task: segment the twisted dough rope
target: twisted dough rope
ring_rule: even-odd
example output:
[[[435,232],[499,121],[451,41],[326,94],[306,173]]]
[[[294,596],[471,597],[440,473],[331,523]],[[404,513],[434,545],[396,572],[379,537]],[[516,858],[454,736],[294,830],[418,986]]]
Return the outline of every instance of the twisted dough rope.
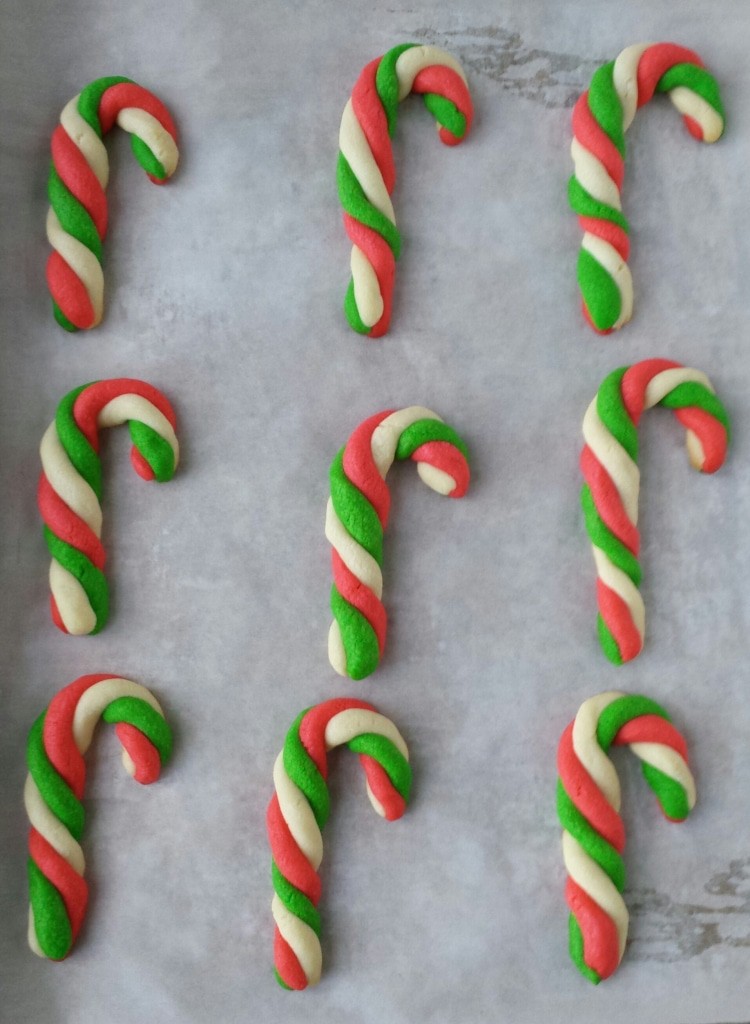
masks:
[[[47,264],[47,279],[56,320],[68,331],[93,328],[100,323],[103,313],[102,243],[107,229],[107,204],[105,192],[109,174],[108,156],[102,138],[116,123],[131,135],[131,146],[135,157],[154,183],[163,185],[174,172],[178,164],[177,133],[169,111],[153,94],[125,77],[106,77],[95,80],[65,106],[51,140],[52,162],[48,184],[49,210],[47,220],[47,237],[53,249]]]
[[[102,526],[102,480],[98,433],[100,428],[128,423],[132,440],[131,461],[137,473],[146,480],[169,481],[173,475],[180,457],[173,410],[165,395],[147,383],[130,379],[112,379],[93,383],[74,389],[59,404],[55,419],[43,436],[40,448],[42,468],[38,491],[38,504],[44,523],[44,534],[52,559],[50,570],[51,610],[53,621],[64,632],[79,635],[99,632],[106,623],[108,615],[108,590],[103,572],[105,553],[100,539]]]
[[[597,568],[598,630],[602,649],[616,665],[634,659],[644,646],[645,608],[638,590],[642,572],[638,560],[640,538],[637,527],[640,474],[637,466],[638,448],[637,426],[643,410],[658,405],[669,407],[687,430],[687,449],[692,466],[704,473],[713,473],[724,463],[729,439],[729,420],[706,374],[665,359],[652,359],[616,370],[606,377],[585,415],[583,425],[585,444],[581,457],[581,467],[585,482],[582,492],[582,506]]]
[[[275,790],[267,811],[267,830],[272,853],[273,898],[272,911],[275,921],[274,959],[277,980],[284,988],[300,990],[318,983],[321,975],[320,918],[317,908],[321,894],[321,882],[318,871],[323,855],[321,831],[329,815],[327,751],[344,744],[358,754],[366,776],[368,798],[378,814],[390,821],[402,817],[409,797],[411,778],[407,747],[396,726],[367,703],[350,699],[333,699],[308,709],[298,716],[287,735],[273,770]]]
[[[331,606],[334,616],[328,639],[329,661],[337,673],[361,680],[374,671],[383,652],[386,633],[386,613],[382,601],[383,533],[388,521],[390,496],[385,477],[394,460],[412,459],[422,480],[431,488],[442,495],[459,498],[466,493],[470,476],[466,446],[460,437],[432,411],[418,405],[395,411],[387,410],[369,418],[357,428],[335,458],[330,471],[331,495],[327,504],[325,534],[332,546],[333,587],[331,593]]]
[[[617,330],[631,319],[633,305],[633,283],[627,261],[629,254],[628,224],[621,211],[621,192],[624,178],[625,136],[637,109],[650,100],[655,92],[667,92],[692,136],[709,144],[719,139],[724,129],[724,114],[717,84],[694,52],[671,43],[641,44],[628,47],[614,61],[604,65],[595,72],[588,91],[579,98],[573,113],[574,138],[571,149],[575,170],[569,182],[569,200],[584,232],[578,263],[578,278],[586,318],[599,334]]]
[[[116,725],[116,733],[123,748],[122,761],[129,774],[142,785],[155,782],[171,754],[172,736],[158,701],[148,689],[130,680],[98,674],[83,676],[60,691],[30,729],[27,750],[28,774],[23,797],[30,823],[28,872],[30,896],[28,940],[30,948],[39,956],[61,961],[68,955],[83,923],[88,899],[88,887],[84,879],[85,863],[80,841],[84,826],[85,763],[83,757],[90,745],[99,718]]]
[[[345,311],[351,327],[360,333],[378,337],[386,333],[390,321],[396,262],[401,242],[390,197],[395,185],[396,175],[390,138],[395,132],[399,102],[412,92],[423,94],[425,105],[436,119],[441,141],[450,146],[459,144],[471,128],[473,108],[464,73],[458,61],[440,48],[407,43],[394,48],[364,68],[344,109],[340,129],[337,177],[339,196],[344,212],[344,226],[353,246],[351,256],[351,278],[345,301]]]
[[[586,700],[561,737],[558,753],[557,809],[563,829],[563,856],[568,875],[565,894],[571,913],[569,921],[570,956],[581,972],[595,984],[612,974],[622,959],[628,931],[628,912],[621,896],[626,882],[622,854],[625,844],[624,825],[619,815],[621,796],[617,772],[606,754],[611,745],[629,745],[642,762],[642,772],[668,820],[682,822],[696,804],[695,784],[687,762],[686,741],[671,724],[666,711],[648,697],[625,695],[612,690]]]

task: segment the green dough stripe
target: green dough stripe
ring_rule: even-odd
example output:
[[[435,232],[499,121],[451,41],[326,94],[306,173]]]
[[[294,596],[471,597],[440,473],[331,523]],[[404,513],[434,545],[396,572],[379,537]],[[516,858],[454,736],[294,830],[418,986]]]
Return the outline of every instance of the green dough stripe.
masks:
[[[597,69],[592,78],[588,95],[588,101],[589,107],[594,117],[604,132],[614,144],[624,159],[626,151],[625,135],[623,127],[623,112],[622,103],[615,87],[613,75],[615,62],[611,61]]]
[[[34,929],[38,943],[45,956],[53,960],[62,960],[68,955],[73,943],[72,929],[63,898],[56,888],[41,871],[32,858],[28,858],[27,867],[29,890],[29,899],[34,915]]]
[[[557,812],[563,828],[571,834],[609,877],[620,893],[625,889],[625,873],[623,860],[617,850],[596,831],[577,808],[565,790],[561,780],[557,782]]]
[[[580,248],[577,261],[577,278],[580,289],[585,296],[586,306],[597,328],[602,329],[616,322],[622,310],[622,298],[620,290],[615,280],[597,259],[584,248]]]
[[[718,84],[713,76],[704,68],[688,63],[675,65],[664,73],[656,87],[656,91],[661,93],[668,92],[677,87],[685,87],[699,95],[718,113],[724,122],[726,121],[725,112],[720,96]]]
[[[82,804],[48,758],[44,744],[43,731],[46,711],[37,718],[30,731],[27,744],[27,764],[29,772],[45,803],[53,814],[76,840],[80,841],[83,835],[85,820],[85,812]]]
[[[287,775],[303,793],[311,806],[318,827],[322,830],[330,813],[330,799],[327,784],[314,762],[306,750],[299,735],[299,728],[302,720],[311,708],[307,708],[297,717],[287,733],[283,750],[283,763]]]
[[[597,394],[597,412],[602,423],[609,432],[622,446],[633,461],[637,463],[639,447],[637,428],[629,416],[622,398],[621,382],[629,367],[621,367],[607,375],[601,385]]]
[[[407,803],[409,799],[412,780],[411,766],[392,741],[382,735],[371,733],[363,733],[353,738],[347,745],[353,752],[371,757],[383,767],[394,787]]]
[[[331,590],[331,608],[335,619],[338,623],[345,652],[347,676],[355,680],[360,680],[375,672],[380,658],[380,651],[376,633],[371,624],[364,615],[341,595],[334,584]]]
[[[640,585],[642,574],[641,567],[637,559],[628,549],[612,532],[600,516],[597,509],[589,486],[584,483],[581,494],[581,500],[584,513],[586,529],[593,545],[604,551],[611,562],[629,576],[636,586]]]
[[[72,390],[60,402],[56,411],[55,422],[58,437],[75,470],[90,485],[100,503],[102,498],[102,474],[100,457],[77,425],[74,415],[74,407],[79,395],[95,382],[91,382]]]
[[[594,984],[599,984],[601,980],[599,974],[585,963],[584,954],[584,942],[582,932],[574,915],[571,913],[569,916],[569,949],[571,958],[581,973]]]
[[[321,923],[319,911],[308,897],[287,880],[278,867],[276,862],[272,860],[272,878],[274,890],[286,908],[295,916],[304,922],[319,936],[321,932]]]
[[[147,702],[141,698],[130,696],[123,696],[112,701],[103,712],[102,717],[104,721],[110,724],[126,723],[135,727],[151,742],[158,751],[162,767],[169,761],[172,752],[173,738],[171,728],[161,714]]]
[[[157,482],[167,482],[172,479],[175,469],[175,463],[174,452],[169,442],[150,426],[138,420],[129,420],[128,425],[132,442],[151,467]]]
[[[340,449],[333,461],[329,474],[331,500],[336,514],[350,535],[382,566],[383,556],[383,529],[375,509],[362,492],[350,481],[343,468],[345,447]]]
[[[396,460],[404,460],[411,457],[416,450],[424,444],[436,441],[446,442],[455,447],[468,459],[468,448],[460,436],[447,424],[431,418],[426,418],[414,422],[403,431],[399,438],[396,450]]]
[[[400,235],[394,223],[368,200],[360,184],[344,155],[339,153],[337,169],[337,177],[340,201],[345,212],[383,237],[393,252],[395,260],[399,258],[401,243]]]
[[[108,620],[109,610],[109,600],[108,589],[104,573],[93,564],[88,557],[55,534],[46,525],[42,528],[50,556],[79,581],[85,592],[96,618],[96,623],[90,635],[100,632]]]
[[[625,231],[629,231],[628,223],[621,211],[594,198],[581,184],[575,176],[571,176],[568,185],[568,195],[570,206],[578,215],[606,220],[616,224]],[[591,259],[590,253],[586,253]]]

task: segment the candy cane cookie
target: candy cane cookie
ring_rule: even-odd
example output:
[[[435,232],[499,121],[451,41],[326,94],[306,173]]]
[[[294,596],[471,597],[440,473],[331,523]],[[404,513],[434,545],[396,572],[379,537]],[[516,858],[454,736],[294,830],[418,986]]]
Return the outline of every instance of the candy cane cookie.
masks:
[[[326,782],[328,772],[327,751],[344,744],[358,754],[366,776],[367,795],[376,812],[390,822],[403,816],[410,793],[411,773],[406,745],[396,726],[368,703],[345,698],[326,701],[301,713],[290,728],[273,770],[275,790],[267,811],[267,830],[272,853],[273,902],[272,911],[275,922],[274,958],[277,981],[285,988],[300,990],[318,983],[321,975],[320,916],[317,908],[321,894],[321,880],[318,872],[323,856],[322,831],[329,814],[329,794]]]
[[[164,395],[148,383],[124,378],[95,382],[72,390],[59,404],[55,419],[44,434],[40,448],[42,470],[38,490],[38,504],[44,523],[44,534],[52,560],[50,568],[51,610],[53,621],[64,632],[80,635],[100,632],[108,618],[108,591],[104,571],[105,552],[100,539],[102,527],[102,477],[99,453],[99,430],[128,422],[132,442],[131,461],[138,475],[147,480],[167,481],[172,478],[179,459],[174,410]]]
[[[154,184],[163,184],[173,175],[178,163],[177,133],[169,111],[155,95],[125,77],[104,77],[89,84],[64,107],[51,141],[52,161],[48,185],[49,210],[47,220],[47,236],[52,249],[47,266],[47,282],[52,297],[55,320],[68,331],[93,328],[101,322],[103,311],[102,243],[106,233],[108,212],[105,192],[109,175],[109,163],[103,137],[116,123],[130,135],[133,154]]]
[[[394,460],[413,459],[422,481],[440,494],[458,499],[466,493],[470,477],[466,446],[460,437],[432,411],[419,405],[395,411],[387,410],[369,418],[357,428],[335,458],[330,471],[331,492],[327,507],[325,533],[332,547],[333,586],[331,593],[331,606],[334,617],[329,633],[328,648],[330,664],[340,674],[361,680],[374,671],[384,650],[386,633],[386,613],[382,601],[383,534],[388,521],[390,496],[385,477]]]
[[[720,138],[724,129],[724,113],[717,83],[695,52],[671,43],[644,43],[627,47],[615,60],[600,67],[574,108],[572,153],[575,169],[569,183],[569,200],[584,233],[578,260],[578,279],[586,318],[597,333],[616,331],[631,319],[633,306],[633,283],[627,261],[629,257],[629,226],[622,213],[621,195],[625,166],[625,135],[638,109],[651,99],[655,92],[667,93],[682,117],[689,132],[697,139],[711,144]]]
[[[702,473],[714,473],[724,463],[729,440],[729,419],[706,374],[668,360],[652,359],[613,371],[605,379],[585,415],[583,425],[585,443],[580,460],[585,483],[582,490],[582,503],[597,570],[598,626],[600,642],[607,657],[617,665],[637,657],[643,646],[645,627],[645,609],[638,587],[640,583],[638,512],[639,484],[637,427],[643,410],[658,405],[670,408],[687,432],[687,447],[691,465]]]
[[[28,775],[23,798],[30,823],[28,872],[30,897],[28,940],[30,947],[38,956],[60,961],[69,954],[81,928],[87,907],[88,887],[84,878],[85,862],[80,842],[84,827],[85,756],[100,718],[114,726],[123,748],[122,760],[127,772],[141,785],[156,782],[172,751],[172,734],[157,700],[148,689],[130,680],[101,674],[83,676],[60,691],[30,729],[27,750]]]
[[[412,92],[422,94],[427,108],[436,120],[441,141],[450,146],[459,144],[471,128],[473,108],[464,73],[457,59],[439,48],[408,43],[395,47],[364,67],[344,110],[340,129],[337,177],[339,197],[344,211],[344,226],[353,246],[351,256],[351,279],[345,301],[345,312],[351,327],[357,332],[374,337],[385,335],[390,321],[396,262],[399,256],[401,241],[391,200],[396,178],[391,141],[396,127],[398,104]]]
[[[641,760],[643,774],[669,821],[683,822],[696,803],[695,783],[687,763],[685,738],[672,725],[666,711],[650,698],[610,691],[586,700],[562,736],[558,751],[557,811],[563,828],[563,857],[568,876],[564,895],[571,911],[569,922],[570,956],[583,975],[596,984],[616,971],[624,952],[628,928],[628,912],[621,895],[626,884],[622,855],[625,844],[625,830],[620,814],[621,793],[617,773],[607,754],[611,745],[628,745]]]

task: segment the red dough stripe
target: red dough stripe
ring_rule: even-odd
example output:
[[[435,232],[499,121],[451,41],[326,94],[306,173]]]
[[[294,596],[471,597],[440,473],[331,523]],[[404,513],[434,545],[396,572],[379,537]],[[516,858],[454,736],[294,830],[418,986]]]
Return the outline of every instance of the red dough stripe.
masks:
[[[413,85],[413,92],[421,94],[430,93],[441,95],[452,102],[465,117],[465,129],[462,136],[456,136],[442,125],[439,130],[439,136],[442,142],[447,145],[458,145],[468,133],[471,127],[473,119],[473,104],[467,86],[461,77],[452,69],[442,65],[433,65],[423,69],[416,75]]]
[[[625,261],[630,257],[630,239],[626,232],[617,224],[600,218],[590,217],[578,214],[579,224],[582,230],[597,236],[612,246]],[[611,333],[608,331],[602,331],[595,327],[599,334]]]
[[[694,432],[700,439],[704,454],[704,459],[701,471],[709,474],[714,472],[722,466],[726,457],[728,442],[727,432],[723,424],[708,412],[698,407],[687,407],[675,411],[676,417],[685,428]]]
[[[380,474],[372,456],[371,442],[374,431],[395,410],[387,410],[370,417],[357,427],[347,442],[343,457],[343,468],[348,478],[363,494],[374,508],[384,530],[387,525],[390,503],[389,489]]]
[[[462,452],[453,445],[446,441],[429,441],[418,447],[411,455],[412,460],[429,464],[451,476],[455,482],[455,486],[448,496],[452,498],[460,498],[466,493],[470,480],[470,472],[468,464]]]
[[[575,806],[598,833],[621,854],[625,845],[625,829],[620,815],[609,803],[576,754],[573,743],[573,733],[574,723],[570,723],[562,735],[558,750],[557,766],[559,775],[565,790]]]
[[[630,521],[616,486],[589,446],[585,445],[582,451],[580,462],[582,474],[589,487],[598,512],[605,524],[635,557],[639,557],[640,537],[637,527]]]
[[[658,715],[650,714],[640,716],[624,724],[617,733],[613,741],[613,745],[627,745],[635,743],[654,743],[671,748],[675,751],[687,762],[688,758],[687,745],[684,738],[671,723]]]
[[[621,192],[623,184],[625,167],[623,158],[615,145],[602,129],[590,109],[588,101],[589,94],[588,90],[580,96],[573,109],[572,122],[574,135],[584,148],[590,151],[602,164],[609,175],[614,181]]]
[[[120,111],[126,108],[134,107],[143,110],[153,116],[172,137],[177,142],[177,130],[169,112],[162,102],[149,91],[134,83],[120,83],[105,90],[101,98],[99,106],[99,117],[103,133],[106,134],[113,126]]]
[[[335,548],[332,548],[332,562],[334,583],[341,596],[358,610],[367,620],[375,632],[381,657],[384,651],[387,627],[387,617],[384,606],[374,593],[357,578],[348,568]]]
[[[77,937],[85,915],[88,898],[88,887],[86,882],[54,848],[42,834],[32,827],[29,832],[29,853],[31,858],[45,876],[56,888],[62,897],[71,926],[73,941]]]
[[[385,769],[374,759],[366,755],[360,755],[360,761],[366,774],[371,791],[384,809],[386,820],[390,821],[399,819],[404,813],[406,808],[406,802],[397,790],[393,786]]]
[[[77,705],[83,693],[93,685],[111,677],[105,674],[84,675],[57,693],[50,703],[45,716],[43,731],[43,740],[46,753],[54,767],[73,791],[78,799],[82,799],[85,785],[85,762],[73,739],[73,721]]]
[[[83,553],[98,569],[103,569],[105,561],[105,553],[101,541],[85,522],[75,514],[52,487],[44,472],[40,476],[37,496],[39,508],[45,523],[52,532],[62,540]]]
[[[137,728],[131,724],[124,722],[116,723],[115,732],[123,747],[127,752],[134,763],[136,769],[133,778],[141,784],[146,785],[156,781],[159,777],[161,770],[161,760],[157,749],[148,738]]]
[[[653,97],[658,82],[667,71],[676,64],[687,63],[703,67],[703,63],[698,55],[693,51],[679,45],[668,43],[661,43],[650,47],[644,52],[639,61],[637,72],[638,96],[638,105],[639,109]]]
[[[267,811],[267,828],[272,850],[272,856],[283,876],[317,906],[320,899],[322,887],[321,879],[308,861],[295,841],[281,812],[278,797],[274,793]]]
[[[346,232],[351,242],[362,250],[375,271],[384,305],[384,311],[379,321],[370,329],[369,337],[381,337],[386,332],[390,317],[395,277],[395,259],[392,251],[386,240],[374,230],[356,220],[348,214],[344,214],[344,223]]]
[[[615,923],[599,905],[572,879],[567,878],[564,898],[578,923],[584,938],[584,961],[589,968],[597,973],[603,981],[617,969],[620,960],[619,951],[619,940]]]
[[[274,958],[276,968],[285,985],[294,990],[304,990],[308,984],[307,978],[294,952],[276,926],[274,940]]]
[[[80,393],[74,404],[73,413],[76,423],[94,449],[99,450],[97,418],[102,409],[112,400],[127,394],[136,394],[146,399],[162,413],[174,429],[176,424],[175,413],[165,396],[153,386],[143,381],[126,378],[116,378],[92,383]]]
[[[597,597],[600,614],[615,639],[623,661],[630,661],[640,653],[643,641],[634,622],[629,608],[625,601],[598,577],[597,582]]]
[[[64,184],[91,216],[99,236],[103,239],[106,233],[108,216],[105,192],[93,171],[76,144],[69,136],[62,125],[58,125],[51,137],[51,152],[53,164]]]
[[[374,707],[366,702],[347,698],[340,698],[326,701],[309,709],[300,723],[299,732],[300,738],[307,752],[315,763],[323,778],[327,779],[327,752],[325,744],[325,732],[328,722],[340,712],[351,709],[359,709],[375,711]]]
[[[80,329],[88,329],[93,325],[95,317],[93,305],[84,284],[69,265],[55,249],[49,255],[46,267],[46,279],[53,300],[65,313],[66,318]]]
[[[645,397],[647,388],[652,379],[662,372],[669,369],[682,368],[682,364],[666,359],[654,358],[639,362],[629,367],[624,374],[621,381],[621,394],[627,413],[637,427],[644,409]]]
[[[386,114],[377,92],[376,77],[381,58],[377,58],[366,65],[356,83],[352,93],[352,105],[355,116],[362,128],[376,163],[383,178],[389,196],[395,187],[396,173]]]

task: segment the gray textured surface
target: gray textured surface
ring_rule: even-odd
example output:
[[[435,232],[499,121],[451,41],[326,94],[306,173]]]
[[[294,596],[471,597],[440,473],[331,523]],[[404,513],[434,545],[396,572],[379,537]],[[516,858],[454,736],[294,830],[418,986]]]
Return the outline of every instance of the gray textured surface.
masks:
[[[747,694],[749,476],[747,319],[750,7],[739,2],[603,3],[416,2],[394,9],[383,0],[319,3],[5,1],[0,34],[2,379],[0,389],[2,729],[0,737],[0,1019],[15,1024],[308,1020],[330,1024],[578,1021],[723,1022],[750,1018],[750,704]],[[632,940],[618,975],[594,990],[569,965],[554,791],[557,737],[584,697],[614,685],[661,699],[688,737],[700,792],[694,818],[678,828],[664,823],[629,757],[621,755]],[[174,762],[157,786],[140,790],[121,771],[115,736],[102,729],[91,752],[85,842],[92,899],[83,937],[66,964],[40,963],[26,949],[24,734],[57,689],[90,670],[129,674],[158,693],[178,734]],[[708,480],[688,469],[679,428],[664,412],[647,415],[642,431],[644,596],[650,617],[647,652],[618,672],[595,645],[594,572],[578,506],[580,425],[585,406],[610,368],[656,354],[708,371],[733,417],[736,438],[727,467]],[[371,814],[353,758],[337,757],[323,871],[324,979],[318,990],[297,997],[277,990],[271,971],[270,881],[263,821],[274,757],[293,716],[305,705],[347,692],[371,699],[400,726],[414,755],[415,799],[403,821],[388,826]],[[654,102],[631,128],[625,205],[633,225],[636,319],[617,337],[597,340],[581,322],[573,278],[578,229],[565,204],[571,105],[598,62],[645,37],[694,45],[719,76],[731,125],[714,148],[695,145],[666,101]],[[81,382],[126,373],[163,386],[178,410],[185,461],[168,486],[146,486],[131,474],[124,430],[106,438],[105,534],[114,607],[110,624],[98,638],[65,638],[48,621],[45,554],[34,500],[38,442],[60,396]],[[395,145],[399,179],[395,201],[404,237],[391,335],[374,344],[351,335],[341,313],[348,255],[333,179],[339,114],[363,63],[408,37],[449,46],[466,66],[478,113],[473,137],[453,152],[441,148],[419,102],[404,104]],[[329,555],[322,531],[329,459],[359,421],[379,408],[419,402],[435,408],[470,441],[474,474],[470,496],[451,504],[430,493],[407,468],[393,472],[394,507],[385,560],[390,643],[382,669],[363,685],[340,681],[327,666]],[[181,127],[182,166],[166,189],[152,189],[130,158],[126,139],[113,136],[105,323],[94,333],[69,338],[53,323],[43,280],[48,138],[63,103],[94,76],[123,72],[157,91]]]

